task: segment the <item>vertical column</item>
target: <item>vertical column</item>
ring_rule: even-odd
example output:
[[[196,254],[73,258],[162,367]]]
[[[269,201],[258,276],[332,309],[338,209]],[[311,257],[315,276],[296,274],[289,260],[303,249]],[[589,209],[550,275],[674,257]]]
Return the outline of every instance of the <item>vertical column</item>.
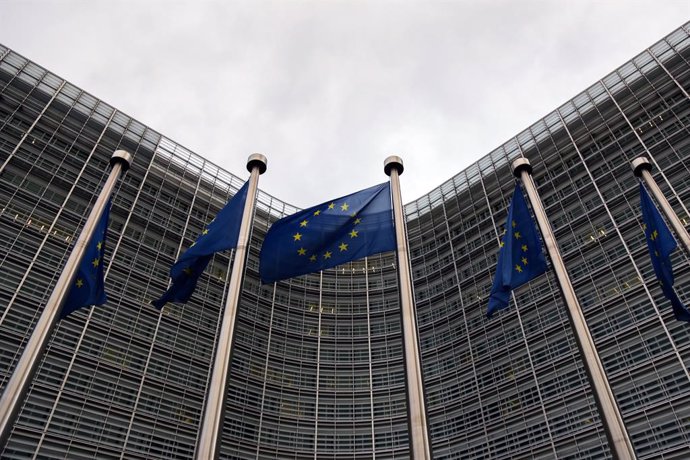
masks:
[[[62,213],[65,209],[66,204],[70,200],[79,180],[82,176],[95,152],[107,130],[110,123],[116,112],[114,110],[105,125],[77,176],[77,178],[70,188],[67,194],[64,198],[56,214],[40,244],[36,251],[36,253],[29,264],[18,285],[7,305],[4,312],[0,316],[0,324],[2,324],[19,294],[23,286],[30,274],[36,262],[51,234]],[[113,255],[116,253],[114,249]]]
[[[163,315],[164,309],[160,309],[153,333],[151,336],[151,341],[143,369],[143,373],[137,389],[133,407],[129,416],[129,420],[120,455],[120,459],[124,460],[127,452],[127,447],[132,431],[144,388],[148,384],[147,379],[147,374],[153,355]],[[179,257],[182,250],[184,239],[184,234],[188,227],[194,205],[196,200],[203,175],[199,174],[192,199],[183,228],[175,255],[175,261]],[[159,138],[153,151],[150,163],[147,168],[132,205],[132,208],[135,209],[143,189],[143,185],[146,184],[149,175],[157,157],[162,138]],[[120,237],[113,250],[113,255],[117,252],[121,243],[132,216],[130,213],[125,221]],[[91,313],[87,319],[86,325],[77,345],[79,347],[91,319]],[[170,165],[168,165],[166,171],[166,177],[170,167]],[[228,263],[228,270],[230,270],[230,260]],[[106,274],[107,275],[112,265],[110,265]],[[62,384],[68,380],[66,376]],[[203,169],[205,162],[201,164]],[[149,229],[145,226],[145,230]]]
[[[534,212],[561,291],[568,310],[576,341],[580,350],[590,382],[600,413],[613,456],[617,459],[623,460],[634,459],[635,455],[633,447],[626,430],[620,413],[605,373],[583,314],[568,275],[554,236],[531,175],[532,168],[527,158],[518,158],[512,164],[513,172],[516,177],[520,178],[527,193]]]
[[[228,289],[228,294],[220,330],[211,380],[207,394],[206,405],[202,422],[199,442],[197,446],[196,459],[201,460],[212,460],[218,457],[227,390],[227,383],[236,316],[248,247],[257,192],[259,175],[263,174],[267,167],[266,156],[255,153],[248,158],[247,167],[251,174],[238,239],[234,262]]]
[[[38,122],[43,116],[62,89],[65,85],[67,81],[63,80],[60,85],[55,91],[50,100],[45,105],[40,113],[33,122],[31,126],[24,133],[21,138],[5,161],[0,165],[0,173],[2,173],[9,162],[12,159],[24,142],[32,132]]]
[[[646,153],[654,164],[658,167],[657,163],[646,144],[635,127],[616,100],[612,93],[601,79],[600,83],[609,96],[611,100],[617,108],[622,116],[623,117],[640,144],[644,149]],[[678,197],[678,195],[669,181],[666,177],[663,170],[659,168],[660,174],[669,187],[672,193]],[[689,214],[688,209],[684,206],[683,202],[679,200],[680,205],[687,214]],[[626,86],[632,91],[629,87],[626,81]],[[621,80],[625,82],[625,80],[621,78]]]
[[[321,341],[322,313],[321,311],[323,303],[323,271],[319,271],[319,291],[318,314],[318,320],[316,333],[317,339],[316,379],[315,396],[315,413],[314,436],[314,460],[318,460],[318,446],[319,424],[319,412],[321,365]]]
[[[402,159],[397,156],[389,156],[384,163],[384,171],[390,178],[397,246],[397,253],[403,336],[408,405],[408,419],[411,445],[410,452],[412,460],[431,460],[430,442],[428,432],[421,363],[421,357],[414,304],[406,228],[403,212],[399,176],[403,171]]]
[[[375,418],[374,401],[373,376],[372,353],[372,347],[371,310],[371,304],[369,294],[369,268],[368,259],[366,256],[364,259],[365,287],[366,304],[367,330],[368,354],[369,397],[370,401],[371,431],[371,441],[372,459],[376,458]]]
[[[50,297],[47,302],[33,332],[7,385],[0,401],[0,445],[4,445],[8,438],[17,414],[27,392],[32,378],[38,367],[42,353],[54,327],[59,313],[69,291],[88,243],[112,194],[117,180],[121,173],[128,169],[132,158],[131,154],[123,150],[119,150],[113,153],[110,163],[112,167],[110,174],[98,197],[66,263]]]
[[[666,73],[673,81],[679,89],[685,96],[685,97],[690,99],[690,95],[680,83],[670,72],[667,68],[658,58],[650,48],[646,50],[649,54],[654,60]],[[669,44],[667,39],[663,39],[666,43],[674,52],[677,56],[679,54],[678,51]],[[639,66],[635,66],[639,69]]]
[[[644,157],[639,157],[630,162],[635,175],[642,178],[650,191],[651,191],[664,214],[672,226],[685,249],[688,255],[690,255],[690,236],[680,220],[656,183],[651,174],[652,167],[648,159]]]
[[[273,336],[273,328],[277,287],[277,283],[274,282],[271,300],[271,310],[268,328],[269,328],[267,345],[266,350],[267,355],[262,375],[263,380],[262,383],[259,413],[259,422],[256,431],[256,458],[259,458],[261,449],[261,433],[263,428],[264,410],[266,399],[266,392],[268,377],[268,370],[270,366],[269,358],[271,347],[271,343]]]

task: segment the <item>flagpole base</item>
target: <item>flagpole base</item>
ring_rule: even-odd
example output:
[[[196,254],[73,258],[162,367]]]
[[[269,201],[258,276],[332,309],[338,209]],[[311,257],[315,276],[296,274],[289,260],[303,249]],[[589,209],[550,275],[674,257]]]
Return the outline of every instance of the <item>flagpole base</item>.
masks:
[[[631,166],[636,177],[642,177],[643,171],[647,171],[651,172],[652,166],[648,159],[642,156],[635,159],[631,161]]]
[[[248,157],[247,164],[247,170],[251,173],[254,167],[258,167],[260,175],[264,173],[267,169],[267,158],[263,154],[257,153],[253,153]]]
[[[512,166],[511,164],[513,174],[515,177],[520,178],[523,171],[525,171],[531,175],[533,170],[532,166],[527,158],[518,158],[512,162]]]

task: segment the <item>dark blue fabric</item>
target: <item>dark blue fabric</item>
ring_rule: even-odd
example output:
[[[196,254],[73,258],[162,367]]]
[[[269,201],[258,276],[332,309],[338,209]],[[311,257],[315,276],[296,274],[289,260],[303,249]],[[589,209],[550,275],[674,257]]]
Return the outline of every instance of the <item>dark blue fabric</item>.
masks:
[[[236,248],[247,195],[248,181],[227,204],[219,212],[214,220],[205,228],[192,246],[185,251],[171,268],[172,283],[168,290],[159,299],[152,302],[155,307],[161,308],[168,302],[179,302],[183,303],[189,300],[195,289],[198,280],[215,252]]]
[[[268,283],[330,268],[374,254],[395,250],[396,246],[395,231],[391,201],[390,184],[386,182],[334,200],[304,210],[279,220],[272,225],[265,238],[260,255],[260,276],[263,283]]]
[[[68,293],[58,318],[62,319],[78,309],[93,305],[102,305],[108,300],[104,288],[104,259],[107,231],[111,201],[106,206],[89,242],[86,247],[76,275]]]
[[[665,295],[672,305],[674,314],[677,320],[690,321],[690,314],[677,295],[673,287],[674,279],[670,257],[671,253],[676,249],[677,243],[642,183],[640,183],[640,199],[645,235],[654,271]]]
[[[491,317],[493,313],[508,306],[511,291],[545,272],[546,268],[546,263],[537,229],[527,207],[520,185],[516,184],[512,200],[509,209],[505,229],[505,233],[501,241],[496,272],[488,304],[487,316]]]

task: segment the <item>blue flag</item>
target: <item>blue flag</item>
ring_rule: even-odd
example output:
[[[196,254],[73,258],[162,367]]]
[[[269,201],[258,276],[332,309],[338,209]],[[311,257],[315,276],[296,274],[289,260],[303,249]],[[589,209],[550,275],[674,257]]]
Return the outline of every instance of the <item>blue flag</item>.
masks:
[[[105,246],[111,201],[106,206],[100,219],[94,230],[91,238],[86,247],[78,269],[60,313],[59,319],[63,319],[76,310],[85,307],[93,305],[102,305],[108,300],[104,288],[104,262]]]
[[[237,193],[205,228],[195,242],[181,255],[176,263],[171,268],[171,275],[172,283],[168,290],[163,294],[161,298],[152,302],[155,307],[161,308],[168,302],[184,302],[188,301],[195,289],[198,280],[211,259],[214,253],[224,250],[236,248],[247,195],[248,181]]]
[[[527,207],[520,185],[516,185],[508,213],[505,233],[501,241],[496,272],[489,300],[487,316],[491,317],[493,313],[508,306],[511,291],[546,272],[546,263],[536,227]]]
[[[270,227],[262,246],[260,256],[260,276],[263,283],[268,283],[330,268],[371,255],[396,249],[396,242],[389,183],[383,183],[358,192],[315,206],[279,220]]]
[[[664,294],[671,303],[675,318],[682,321],[690,321],[690,314],[677,295],[673,287],[674,279],[670,257],[671,253],[676,249],[677,243],[643,185],[640,181],[640,196],[643,224],[648,247],[652,262],[653,268]]]

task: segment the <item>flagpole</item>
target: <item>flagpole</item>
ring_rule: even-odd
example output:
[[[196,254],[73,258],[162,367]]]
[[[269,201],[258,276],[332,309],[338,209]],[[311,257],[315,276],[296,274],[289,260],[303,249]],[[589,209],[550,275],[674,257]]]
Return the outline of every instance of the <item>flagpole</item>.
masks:
[[[399,282],[403,333],[404,355],[406,374],[408,405],[408,419],[410,434],[410,457],[414,460],[431,460],[426,411],[419,342],[413,296],[410,269],[410,264],[405,223],[403,213],[399,176],[404,170],[401,157],[391,156],[384,161],[384,171],[390,178],[396,236]]]
[[[212,460],[218,458],[223,422],[228,377],[237,308],[239,303],[240,289],[243,276],[258,186],[259,175],[263,174],[267,168],[267,158],[261,154],[255,153],[249,156],[247,163],[247,168],[250,173],[249,185],[241,223],[231,276],[229,283],[226,303],[220,330],[211,380],[207,394],[207,398],[196,455],[196,460]]]
[[[650,191],[651,191],[664,214],[674,229],[677,236],[680,240],[688,254],[690,254],[690,235],[667,200],[651,174],[652,165],[646,157],[639,157],[630,162],[635,175],[642,178]]]
[[[513,173],[516,177],[520,178],[527,193],[544,240],[546,248],[551,260],[559,286],[568,309],[571,324],[575,331],[575,338],[583,358],[586,369],[600,413],[613,456],[620,460],[635,459],[635,453],[605,373],[583,314],[567,272],[550,225],[531,175],[532,168],[528,158],[518,158],[512,164]]]
[[[5,445],[14,425],[15,419],[24,400],[34,374],[38,367],[42,353],[53,329],[60,311],[76,275],[82,258],[87,246],[111,196],[118,178],[122,174],[129,168],[132,158],[131,154],[123,150],[116,150],[110,159],[111,171],[93,207],[58,280],[45,306],[0,400],[0,446]]]

